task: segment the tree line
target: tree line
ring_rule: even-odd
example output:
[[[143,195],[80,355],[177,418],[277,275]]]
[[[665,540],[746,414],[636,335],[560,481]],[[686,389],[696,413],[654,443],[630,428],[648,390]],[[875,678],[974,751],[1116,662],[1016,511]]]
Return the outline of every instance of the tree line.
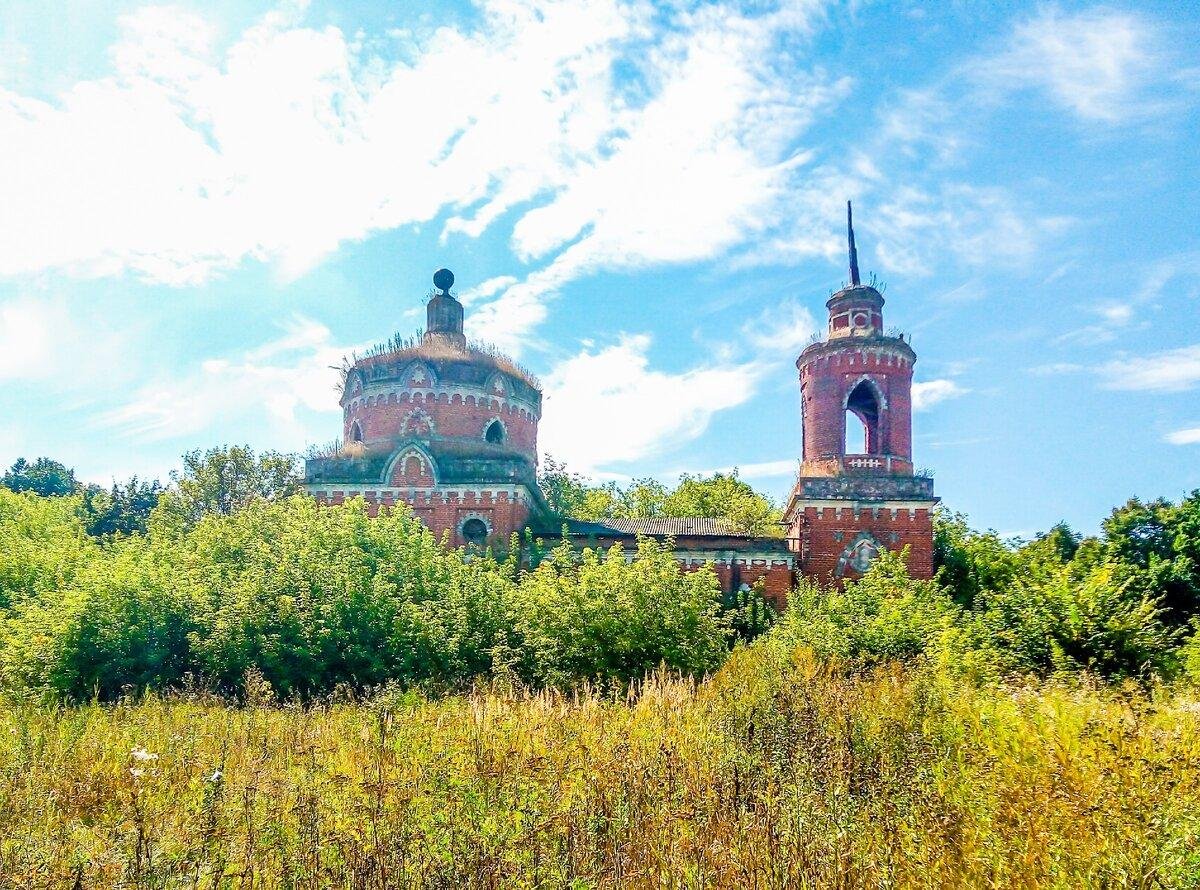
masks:
[[[831,589],[801,582],[780,621],[756,590],[723,598],[712,571],[681,572],[667,546],[641,541],[636,552],[575,550],[563,543],[514,539],[501,554],[452,551],[402,509],[372,520],[360,501],[322,509],[300,491],[299,463],[290,455],[228,447],[189,453],[167,484],[133,479],[106,489],[79,484],[71,470],[51,460],[19,461],[0,478],[0,681],[7,687],[71,698],[114,698],[130,690],[199,684],[239,695],[253,676],[285,696],[394,683],[454,690],[482,677],[560,688],[586,681],[621,686],[660,666],[699,676],[714,669],[737,643],[762,635],[764,646],[806,647],[843,665],[923,658],[976,678],[1085,672],[1105,678],[1150,681],[1200,675],[1200,491],[1179,500],[1129,501],[1104,520],[1100,535],[1084,539],[1062,523],[1031,540],[1004,540],[994,532],[972,530],[964,516],[942,512],[935,518],[935,580],[909,579],[901,554],[884,554],[862,580]],[[554,509],[583,519],[709,514],[766,530],[778,509],[734,473],[683,477],[674,489],[649,480],[598,486],[548,460],[540,483]]]

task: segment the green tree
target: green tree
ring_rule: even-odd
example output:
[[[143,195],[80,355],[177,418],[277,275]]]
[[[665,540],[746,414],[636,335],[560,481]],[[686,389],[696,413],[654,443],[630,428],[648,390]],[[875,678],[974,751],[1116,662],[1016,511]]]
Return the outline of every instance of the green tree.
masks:
[[[1120,576],[1128,579],[1133,588],[1147,596],[1161,597],[1165,621],[1182,628],[1200,613],[1200,490],[1196,490],[1176,505],[1162,498],[1145,503],[1135,498],[1115,510],[1103,523],[1104,541],[1108,558],[1118,564]]]
[[[289,497],[300,490],[303,479],[299,461],[295,455],[270,451],[257,454],[248,446],[224,446],[203,452],[196,450],[183,455],[183,472],[171,474],[176,489],[162,500],[162,519],[169,517],[175,522],[191,526],[207,515],[229,515],[257,500],[275,501]]]
[[[661,517],[704,517],[725,519],[745,535],[782,536],[780,511],[765,497],[740,478],[736,469],[727,474],[718,472],[709,477],[684,474],[675,488],[671,490],[653,478],[635,479],[623,488],[612,482],[597,486],[580,474],[569,472],[565,465],[548,456],[543,461],[539,484],[546,500],[559,515],[586,520],[622,519],[647,519]]]
[[[98,486],[89,485],[82,492],[82,510],[88,533],[94,537],[109,538],[146,533],[149,518],[165,489],[157,480],[147,483],[134,476],[121,485],[114,481],[110,490],[106,491]]]
[[[682,517],[695,516],[727,519],[741,533],[759,536],[782,536],[781,514],[767,498],[754,490],[749,484],[740,479],[736,467],[730,474],[716,472],[710,477],[683,474],[677,487],[664,499],[662,515]]]
[[[76,493],[80,487],[73,471],[61,463],[43,456],[30,463],[20,457],[0,479],[0,484],[14,492],[32,492],[45,497],[64,496]]]

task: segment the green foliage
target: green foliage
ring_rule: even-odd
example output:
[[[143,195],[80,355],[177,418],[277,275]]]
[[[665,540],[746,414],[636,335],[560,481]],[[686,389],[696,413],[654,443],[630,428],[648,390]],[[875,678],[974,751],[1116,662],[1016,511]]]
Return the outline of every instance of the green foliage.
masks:
[[[761,582],[751,587],[745,585],[723,596],[722,601],[722,609],[735,640],[746,642],[753,640],[765,633],[774,625],[779,616],[773,605],[765,598]]]
[[[44,497],[63,496],[75,493],[80,487],[73,471],[59,462],[42,456],[30,464],[23,458],[19,458],[0,479],[0,485],[14,492],[32,492]]]
[[[40,689],[78,700],[96,695],[109,700],[127,690],[178,685],[192,665],[188,637],[197,627],[185,587],[176,583],[173,564],[141,537],[122,542],[78,570],[70,584],[24,602],[16,609],[0,657],[4,679],[9,686]]]
[[[9,688],[44,690],[62,698],[115,697],[130,689],[174,687],[194,681],[236,692],[251,684],[284,697],[387,684],[457,690],[487,676],[542,687],[567,687],[586,681],[623,686],[659,666],[698,676],[716,669],[733,643],[764,637],[767,650],[791,652],[800,646],[855,666],[925,657],[959,673],[985,677],[1014,672],[1044,675],[1082,671],[1109,678],[1200,677],[1200,644],[1195,641],[1200,492],[1179,503],[1131,501],[1105,521],[1103,538],[1082,539],[1063,523],[1031,541],[1001,540],[994,532],[976,533],[960,515],[940,515],[935,522],[936,582],[909,578],[902,554],[883,554],[863,579],[826,590],[802,583],[780,621],[756,588],[722,597],[712,570],[682,573],[668,544],[640,541],[636,553],[551,548],[515,537],[507,561],[447,550],[405,509],[371,518],[363,501],[322,508],[305,495],[288,495],[299,483],[289,456],[227,448],[189,454],[173,491],[137,481],[50,498],[0,487],[0,677]],[[672,491],[651,480],[593,489],[552,461],[542,484],[559,508],[614,516],[741,515],[752,532],[772,520],[771,505],[734,474],[682,478]],[[521,553],[536,567],[522,570]]]
[[[275,500],[287,498],[299,491],[303,480],[298,459],[293,455],[270,451],[257,455],[247,446],[224,446],[203,452],[196,450],[183,455],[183,472],[171,474],[176,490],[169,493],[162,503],[163,520],[191,526],[207,515],[228,515],[258,499]]]
[[[1194,621],[1192,626],[1190,635],[1177,653],[1182,674],[1191,684],[1200,685],[1200,621]]]
[[[17,494],[0,486],[0,616],[28,599],[48,593],[70,584],[81,567],[97,555],[97,547],[87,536],[78,515],[79,497],[43,498],[30,493]]]
[[[737,469],[728,474],[718,472],[707,478],[689,475],[682,476],[676,489],[667,496],[663,503],[663,515],[678,517],[700,516],[727,519],[739,532],[759,536],[781,536],[780,513],[771,502],[738,477]]]
[[[1167,563],[1153,554],[1169,545],[1156,518],[1167,512],[1161,505],[1157,511],[1129,505],[1113,514],[1121,519],[1106,523],[1107,541],[1083,540],[1062,522],[1031,542],[1001,541],[994,532],[978,533],[969,529],[962,515],[939,515],[935,521],[935,559],[939,581],[946,584],[957,602],[963,605],[978,646],[988,649],[1003,669],[1040,672],[1086,669],[1108,677],[1144,677],[1173,671],[1178,634],[1162,607],[1165,585],[1148,579],[1153,564],[1160,572]],[[1129,560],[1140,559],[1144,569]]]
[[[961,610],[936,582],[915,580],[909,577],[904,552],[882,552],[862,579],[845,583],[841,588],[822,588],[809,582],[802,583],[789,599],[789,607],[774,629],[764,639],[764,644],[790,651],[799,647],[809,647],[822,657],[845,659],[861,664],[897,659],[906,659],[931,652],[949,636],[957,624]]]
[[[586,520],[702,517],[727,519],[739,532],[759,536],[781,536],[780,511],[765,497],[740,478],[736,469],[729,473],[716,472],[711,477],[683,474],[676,488],[670,489],[652,478],[635,479],[623,488],[612,482],[599,486],[592,485],[586,477],[568,471],[565,465],[548,456],[543,461],[539,485],[548,503],[560,515]]]
[[[628,562],[619,544],[606,552],[587,549],[578,555],[563,543],[513,589],[514,644],[519,650],[515,664],[522,676],[540,685],[564,685],[577,678],[624,681],[660,664],[686,673],[699,674],[716,668],[728,647],[728,622],[720,616],[720,589],[712,570],[682,573],[670,549],[651,540],[641,540],[634,558]]]
[[[122,485],[114,481],[110,492],[89,484],[82,492],[82,513],[89,534],[95,537],[108,538],[146,533],[149,519],[165,490],[157,480],[147,483],[134,476]]]
[[[1009,668],[1040,672],[1086,669],[1106,677],[1147,677],[1170,668],[1178,634],[1163,624],[1157,602],[1133,591],[1128,581],[1117,581],[1115,565],[1103,564],[1076,578],[1070,566],[1062,566],[1047,579],[1022,579],[1009,588],[987,592],[977,613],[988,630],[990,640]]]
[[[630,562],[617,550],[606,553],[556,551],[535,570],[517,578],[516,559],[504,564],[447,550],[405,509],[371,518],[362,499],[324,508],[304,494],[281,500],[256,499],[237,511],[204,515],[191,526],[170,523],[157,511],[150,535],[114,538],[101,547],[84,534],[77,497],[51,500],[3,491],[0,499],[0,671],[9,687],[41,689],[67,698],[114,697],[126,689],[178,687],[187,677],[236,692],[251,672],[282,696],[315,694],[343,686],[360,689],[394,681],[442,688],[468,686],[475,678],[504,673],[534,685],[568,685],[583,680],[625,683],[662,664],[692,674],[714,669],[728,646],[729,632],[712,571],[683,574],[667,548],[645,541]]]
[[[1177,505],[1160,498],[1146,504],[1135,498],[1113,511],[1103,524],[1105,553],[1108,558],[1120,567],[1119,574],[1128,579],[1132,588],[1143,595],[1161,598],[1165,620],[1177,626],[1185,626],[1200,613],[1200,490],[1195,490]]]
[[[459,555],[442,549],[432,535],[406,511],[386,512],[371,519],[361,498],[335,508],[323,508],[304,495],[281,502],[256,501],[231,516],[213,514],[201,520],[176,546],[202,630],[193,636],[197,672],[227,688],[236,687],[249,669],[254,668],[281,694],[309,693],[347,684],[358,689],[392,680],[461,684],[491,669],[491,653],[504,620],[505,595],[511,583],[487,561],[464,562]]]

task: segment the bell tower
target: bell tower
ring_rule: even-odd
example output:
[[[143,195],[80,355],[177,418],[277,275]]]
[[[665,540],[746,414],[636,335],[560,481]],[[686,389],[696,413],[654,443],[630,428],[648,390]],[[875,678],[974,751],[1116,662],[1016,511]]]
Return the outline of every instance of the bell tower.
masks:
[[[800,557],[801,572],[824,582],[860,576],[881,549],[898,550],[909,545],[909,569],[914,578],[932,577],[932,511],[936,504],[932,479],[915,475],[912,462],[911,385],[916,356],[904,334],[886,335],[883,329],[884,295],[873,286],[861,284],[850,202],[847,206],[850,282],[827,301],[828,323],[826,338],[807,347],[796,361],[800,379],[803,439],[801,470],[784,512],[789,545]]]

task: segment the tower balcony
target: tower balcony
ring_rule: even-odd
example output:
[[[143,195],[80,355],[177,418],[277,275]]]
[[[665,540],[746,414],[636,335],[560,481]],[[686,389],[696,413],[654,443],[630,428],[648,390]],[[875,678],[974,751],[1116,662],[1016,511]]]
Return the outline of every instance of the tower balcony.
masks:
[[[807,477],[864,476],[913,476],[914,468],[911,459],[900,455],[861,453],[851,453],[839,456],[832,456],[802,462],[801,475]]]

